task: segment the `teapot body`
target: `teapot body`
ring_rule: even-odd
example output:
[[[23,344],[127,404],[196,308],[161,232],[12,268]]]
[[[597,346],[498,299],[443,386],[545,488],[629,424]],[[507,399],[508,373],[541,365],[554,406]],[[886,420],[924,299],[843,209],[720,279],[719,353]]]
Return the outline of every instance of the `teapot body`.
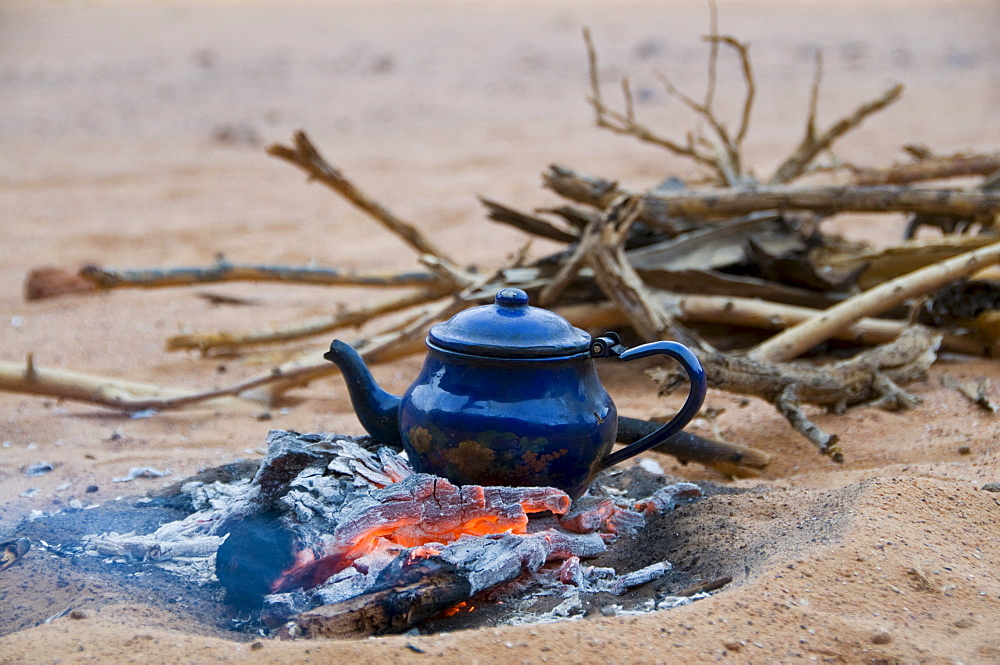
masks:
[[[538,359],[487,358],[450,351],[430,343],[421,373],[402,398],[399,409],[399,432],[408,457],[416,470],[445,477],[459,484],[559,487],[575,498],[584,493],[612,448],[617,430],[617,411],[610,397],[601,384],[589,353]]]

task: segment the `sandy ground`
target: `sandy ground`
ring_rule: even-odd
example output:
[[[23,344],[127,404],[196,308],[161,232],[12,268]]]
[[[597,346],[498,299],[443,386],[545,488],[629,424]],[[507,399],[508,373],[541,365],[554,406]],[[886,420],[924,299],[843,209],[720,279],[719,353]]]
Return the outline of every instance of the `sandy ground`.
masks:
[[[495,267],[522,242],[517,232],[485,222],[477,194],[529,208],[555,203],[539,185],[539,172],[556,162],[643,188],[671,175],[692,176],[690,165],[653,148],[592,128],[580,27],[592,26],[611,97],[621,75],[630,75],[642,119],[679,138],[695,121],[655,83],[657,69],[693,93],[704,85],[706,6],[687,2],[396,2],[89,3],[6,2],[0,5],[0,257],[0,360],[20,360],[33,352],[36,364],[194,389],[228,384],[282,359],[266,353],[210,360],[163,351],[164,338],[181,331],[237,330],[311,317],[378,296],[358,290],[252,284],[98,294],[25,302],[22,293],[27,272],[36,267],[208,265],[219,252],[233,261],[320,265],[360,269],[409,269],[415,265],[411,250],[295,170],[265,155],[262,147],[302,129],[364,189],[470,263]],[[483,662],[996,662],[1000,660],[999,496],[978,488],[1000,478],[1000,421],[939,384],[940,375],[997,378],[996,363],[948,355],[915,390],[925,401],[916,411],[899,415],[863,408],[838,417],[817,414],[817,423],[840,434],[848,461],[838,467],[819,457],[768,405],[711,392],[723,437],[772,451],[776,459],[761,479],[733,484],[770,490],[712,500],[712,514],[740,516],[747,534],[834,491],[849,493],[835,538],[808,540],[705,601],[648,616],[347,642],[263,642],[256,648],[178,622],[152,602],[109,602],[97,595],[68,599],[86,618],[65,618],[0,637],[0,662],[300,662],[305,659]],[[900,80],[907,86],[903,100],[837,145],[838,156],[862,164],[883,164],[901,157],[900,145],[921,142],[940,152],[1000,148],[1000,9],[992,2],[805,2],[720,0],[721,30],[751,42],[759,96],[745,153],[762,174],[773,168],[801,137],[815,48],[825,51],[821,127]],[[140,494],[205,467],[257,455],[268,428],[360,433],[340,381],[330,378],[295,392],[261,422],[262,404],[192,409],[137,420],[96,407],[29,396],[0,394],[0,534],[31,512]],[[605,380],[623,413],[648,417],[667,411],[644,378],[609,370]],[[843,217],[830,224],[849,236],[885,243],[899,236],[901,219]],[[387,389],[400,392],[415,374],[421,359],[412,357],[375,370]],[[30,593],[16,566],[0,574],[0,607]],[[719,102],[734,109],[742,88],[726,58]],[[714,473],[659,457],[668,472],[686,479],[725,481]],[[137,465],[169,469],[169,479],[111,483]],[[253,299],[253,306],[217,306],[198,295],[209,292]],[[46,460],[56,468],[44,476],[26,477],[24,468]],[[801,518],[786,527],[809,532],[820,518]],[[21,623],[0,611],[0,636]]]

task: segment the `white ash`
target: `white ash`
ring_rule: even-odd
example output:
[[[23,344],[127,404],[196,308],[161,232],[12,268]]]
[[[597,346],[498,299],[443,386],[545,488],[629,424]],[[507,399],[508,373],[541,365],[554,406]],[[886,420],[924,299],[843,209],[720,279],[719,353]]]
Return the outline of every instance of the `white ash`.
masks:
[[[141,478],[144,479],[158,478],[170,475],[170,470],[161,470],[150,467],[132,467],[124,477],[111,478],[111,482],[119,483],[128,482]]]
[[[662,578],[669,569],[673,568],[669,561],[662,561],[624,575],[619,576],[611,587],[610,592],[616,595],[622,595],[633,588]]]

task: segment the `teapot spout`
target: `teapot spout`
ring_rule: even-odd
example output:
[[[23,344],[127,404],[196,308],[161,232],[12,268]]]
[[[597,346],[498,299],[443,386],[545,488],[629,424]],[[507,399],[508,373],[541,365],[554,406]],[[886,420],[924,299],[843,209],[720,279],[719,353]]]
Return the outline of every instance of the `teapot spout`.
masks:
[[[349,345],[339,340],[334,340],[324,357],[338,366],[345,380],[356,416],[366,431],[378,441],[387,445],[402,446],[398,423],[401,398],[391,394],[379,387],[360,355]]]

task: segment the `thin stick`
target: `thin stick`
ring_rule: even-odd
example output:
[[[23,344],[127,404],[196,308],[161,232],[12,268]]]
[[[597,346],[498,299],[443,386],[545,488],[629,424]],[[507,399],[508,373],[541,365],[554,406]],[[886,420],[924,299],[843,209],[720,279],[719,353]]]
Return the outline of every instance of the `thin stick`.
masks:
[[[599,238],[602,219],[598,218],[586,227],[571,254],[562,265],[552,279],[542,290],[539,297],[539,305],[548,306],[555,302],[564,290],[576,277],[579,272],[586,264],[593,247]]]
[[[166,345],[167,351],[196,349],[204,352],[219,348],[233,349],[246,346],[291,341],[347,327],[357,327],[378,316],[422,304],[443,296],[444,292],[439,289],[421,289],[408,292],[397,297],[369,305],[342,311],[333,315],[272,329],[239,332],[181,335],[168,338]]]
[[[788,159],[780,165],[768,182],[770,185],[784,184],[803,174],[815,157],[828,148],[840,137],[858,126],[869,116],[885,108],[900,98],[903,90],[902,84],[897,84],[888,90],[875,100],[861,105],[849,116],[840,120],[819,136],[815,135],[814,117],[811,112],[805,135],[798,147]]]
[[[754,348],[748,355],[753,360],[775,363],[789,361],[865,316],[872,316],[890,309],[914,297],[928,293],[954,280],[988,266],[1000,263],[1000,241],[983,248],[966,253],[891,280],[831,307],[820,314],[786,330]]]
[[[704,102],[704,108],[711,108],[713,104],[717,78],[718,46],[718,9],[714,0],[709,0],[708,4],[710,13],[708,42],[710,46],[708,65],[706,91]]]
[[[579,237],[575,228],[561,228],[539,217],[526,214],[483,197],[479,197],[480,202],[487,208],[489,218],[494,221],[510,225],[527,233],[560,242],[569,243],[575,242]]]
[[[947,157],[935,157],[911,163],[894,165],[882,168],[867,168],[852,166],[846,166],[852,173],[856,184],[864,186],[892,184],[905,184],[924,181],[976,175],[986,176],[1000,169],[1000,152],[991,154],[955,155]]]
[[[294,135],[294,148],[273,143],[267,150],[269,154],[289,162],[310,174],[311,178],[318,180],[335,191],[402,239],[420,254],[430,254],[444,259],[448,256],[431,242],[413,225],[404,221],[359,190],[337,169],[328,163],[317,150],[303,131],[297,131]]]
[[[686,146],[657,134],[645,126],[638,123],[627,114],[622,114],[612,110],[605,105],[601,96],[598,72],[597,54],[588,28],[584,28],[583,34],[587,50],[591,95],[587,100],[595,110],[595,125],[623,135],[629,135],[641,141],[659,146],[673,153],[690,159],[709,168],[724,181],[725,176],[712,155],[699,152],[690,139]],[[631,108],[632,100],[626,98],[626,107]],[[624,90],[626,95],[630,94],[626,85]]]
[[[101,289],[126,288],[157,288],[232,281],[255,281],[286,282],[304,284],[384,287],[433,285],[441,282],[437,276],[424,272],[386,273],[362,273],[326,268],[315,268],[238,264],[232,264],[221,259],[212,267],[185,267],[157,269],[123,270],[87,266],[80,271],[80,275]]]
[[[749,54],[749,45],[739,41],[731,36],[721,36],[715,35],[709,38],[713,42],[720,42],[729,46],[735,50],[740,60],[741,69],[746,89],[739,128],[732,142],[738,151],[749,129],[750,119],[756,92],[756,85]]]
[[[753,298],[706,295],[682,295],[653,289],[653,294],[669,312],[684,324],[720,324],[730,326],[741,326],[765,330],[784,330],[822,313],[817,309],[771,302]],[[554,310],[574,325],[587,330],[610,330],[629,323],[624,314],[611,301],[559,307]],[[834,334],[831,338],[863,345],[874,345],[893,341],[909,324],[905,321],[865,317]],[[967,336],[943,334],[941,346],[943,350],[974,355],[991,355],[994,351],[991,345]]]

